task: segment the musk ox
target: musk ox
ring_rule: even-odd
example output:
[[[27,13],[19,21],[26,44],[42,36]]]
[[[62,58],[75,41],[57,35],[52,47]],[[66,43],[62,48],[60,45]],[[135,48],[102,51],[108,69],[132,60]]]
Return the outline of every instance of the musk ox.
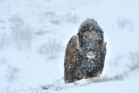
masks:
[[[86,19],[80,26],[77,35],[72,36],[67,45],[66,52],[65,51],[64,68],[64,79],[65,83],[71,83],[78,80],[90,78],[94,77],[98,77],[101,75],[104,65],[105,58],[106,52],[106,42],[105,44],[103,35],[104,33],[103,31],[95,20],[91,19]]]

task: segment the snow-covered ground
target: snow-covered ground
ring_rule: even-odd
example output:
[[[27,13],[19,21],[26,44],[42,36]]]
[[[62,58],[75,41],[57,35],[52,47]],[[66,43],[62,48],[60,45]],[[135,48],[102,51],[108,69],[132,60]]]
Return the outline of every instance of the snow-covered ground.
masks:
[[[82,93],[122,93],[139,93],[139,64],[139,17],[139,0],[117,0],[113,1],[107,0],[0,0],[0,93],[56,93],[54,92],[63,93],[79,92]],[[117,75],[117,78],[122,78],[122,80],[116,79],[103,82],[94,83],[90,83],[85,80],[78,81],[77,83],[71,84],[64,84],[63,78],[64,66],[64,55],[66,46],[69,40],[73,35],[77,33],[79,26],[82,22],[89,18],[95,19],[103,30],[104,32],[105,41],[107,42],[107,53],[105,62],[105,66],[103,72],[101,76],[102,78],[106,76],[109,78]],[[43,86],[47,86],[49,85],[52,87],[47,90],[42,90],[41,87]],[[127,74],[123,74],[124,71]]]

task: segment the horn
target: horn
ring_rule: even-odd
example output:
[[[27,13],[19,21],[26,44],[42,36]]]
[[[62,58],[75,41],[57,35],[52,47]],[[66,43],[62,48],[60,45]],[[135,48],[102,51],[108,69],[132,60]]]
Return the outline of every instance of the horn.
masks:
[[[79,36],[80,35],[76,35],[76,49],[79,49],[77,50],[82,51],[82,48],[80,47]]]
[[[107,43],[106,41],[106,43],[101,46],[100,47],[102,51],[105,47],[106,47]]]

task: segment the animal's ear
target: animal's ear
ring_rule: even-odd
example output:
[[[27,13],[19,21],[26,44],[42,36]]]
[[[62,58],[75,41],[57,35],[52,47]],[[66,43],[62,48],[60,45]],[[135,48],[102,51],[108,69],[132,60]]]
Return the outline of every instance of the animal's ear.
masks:
[[[107,43],[107,42],[101,46],[100,47],[101,51],[102,50],[106,47]]]

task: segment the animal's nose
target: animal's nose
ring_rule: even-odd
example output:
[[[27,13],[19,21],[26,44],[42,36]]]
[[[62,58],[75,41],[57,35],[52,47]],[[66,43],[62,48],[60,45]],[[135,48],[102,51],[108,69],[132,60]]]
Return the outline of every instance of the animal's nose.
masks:
[[[92,56],[94,54],[93,51],[89,51],[87,54],[90,56]]]
[[[96,55],[93,51],[89,51],[86,55],[87,58],[92,59],[96,57]]]

